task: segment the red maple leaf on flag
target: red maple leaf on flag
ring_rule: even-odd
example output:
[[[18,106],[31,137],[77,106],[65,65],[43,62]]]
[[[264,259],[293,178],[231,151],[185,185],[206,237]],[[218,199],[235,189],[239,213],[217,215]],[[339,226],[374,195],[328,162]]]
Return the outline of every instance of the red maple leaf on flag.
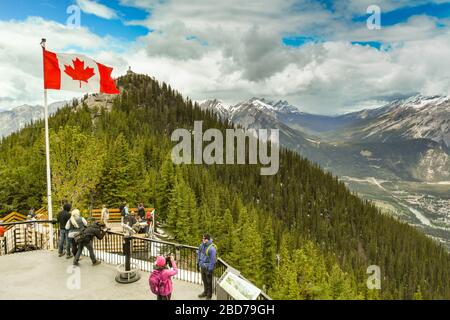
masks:
[[[79,60],[78,57],[74,60],[72,60],[73,64],[73,68],[72,66],[65,65],[65,69],[64,72],[68,75],[74,80],[78,80],[80,83],[80,89],[81,87],[81,83],[82,81],[88,83],[88,81],[91,77],[95,75],[94,69],[89,67],[85,68],[84,65],[84,61]]]

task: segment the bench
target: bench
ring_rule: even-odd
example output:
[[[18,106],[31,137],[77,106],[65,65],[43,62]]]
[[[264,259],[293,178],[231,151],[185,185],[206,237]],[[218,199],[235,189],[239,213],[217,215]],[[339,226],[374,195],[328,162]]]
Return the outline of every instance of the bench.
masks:
[[[109,218],[108,222],[113,223],[117,222],[118,223],[122,222],[121,221],[121,213],[120,209],[116,208],[111,208],[113,209],[108,209],[109,211]],[[101,219],[101,215],[102,209],[93,209],[92,212],[92,216],[96,221],[100,221]],[[136,208],[129,208],[130,215],[133,210],[137,215],[138,209]],[[145,208],[145,209],[146,214],[149,210],[151,212],[155,209],[153,208]]]

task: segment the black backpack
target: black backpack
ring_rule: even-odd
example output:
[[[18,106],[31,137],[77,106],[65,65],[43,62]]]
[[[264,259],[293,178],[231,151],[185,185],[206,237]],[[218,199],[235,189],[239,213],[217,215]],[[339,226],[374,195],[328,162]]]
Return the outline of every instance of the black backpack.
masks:
[[[81,243],[81,242],[85,241],[86,237],[86,229],[88,228],[84,227],[78,234],[74,236],[74,239],[77,244]]]

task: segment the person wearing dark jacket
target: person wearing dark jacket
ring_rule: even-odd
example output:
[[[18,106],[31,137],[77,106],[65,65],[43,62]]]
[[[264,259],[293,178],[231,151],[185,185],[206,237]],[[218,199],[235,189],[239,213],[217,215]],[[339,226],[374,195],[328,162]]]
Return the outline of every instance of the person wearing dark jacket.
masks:
[[[82,233],[79,241],[78,242],[78,250],[74,260],[73,264],[77,266],[79,265],[78,261],[79,261],[81,254],[85,246],[88,249],[90,257],[94,266],[100,264],[100,261],[96,259],[93,248],[93,238],[95,237],[100,240],[102,240],[106,234],[107,228],[103,222],[95,222],[86,228]]]
[[[70,211],[71,209],[71,205],[67,203],[63,205],[63,210],[58,214],[57,219],[60,228],[59,250],[58,249],[59,257],[62,257],[64,254],[64,247],[66,254],[67,258],[73,257],[72,256],[70,250],[70,243],[68,237],[68,230],[65,229],[67,222],[71,217]]]
[[[142,221],[145,217],[145,208],[143,204],[144,203],[139,203],[138,208],[138,215]]]
[[[204,234],[202,238],[202,242],[198,249],[198,259],[197,263],[201,271],[202,280],[204,285],[204,291],[197,297],[206,297],[207,300],[211,300],[213,291],[212,289],[213,273],[216,262],[216,255],[217,257],[216,247],[213,243],[210,234]]]

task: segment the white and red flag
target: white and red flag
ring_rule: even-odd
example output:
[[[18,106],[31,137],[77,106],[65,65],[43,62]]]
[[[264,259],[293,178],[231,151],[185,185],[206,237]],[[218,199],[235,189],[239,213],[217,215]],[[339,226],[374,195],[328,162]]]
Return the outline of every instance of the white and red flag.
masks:
[[[65,54],[55,53],[48,51],[44,48],[44,89],[65,90],[92,93],[116,94],[120,93],[111,75],[113,69],[97,62],[87,56],[79,54]]]

